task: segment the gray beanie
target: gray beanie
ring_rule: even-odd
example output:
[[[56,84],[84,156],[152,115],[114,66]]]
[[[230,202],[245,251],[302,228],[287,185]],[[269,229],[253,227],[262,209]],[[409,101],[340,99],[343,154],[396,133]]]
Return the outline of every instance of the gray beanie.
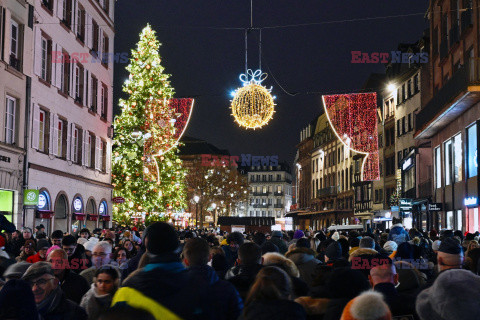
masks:
[[[416,311],[422,320],[448,320],[452,319],[461,320],[480,319],[480,309],[478,302],[480,299],[480,277],[470,271],[459,269],[453,269],[441,272],[431,287],[422,291],[418,296],[416,302]]]

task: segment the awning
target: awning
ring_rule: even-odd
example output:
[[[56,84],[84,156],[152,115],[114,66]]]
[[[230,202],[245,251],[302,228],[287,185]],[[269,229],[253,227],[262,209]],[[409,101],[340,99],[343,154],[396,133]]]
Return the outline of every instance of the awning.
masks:
[[[101,216],[102,220],[106,222],[110,221],[110,216],[106,215],[102,215],[104,216]]]
[[[98,219],[98,215],[94,214],[88,214],[87,217],[88,220],[93,221],[97,221]]]
[[[54,215],[54,211],[44,210],[37,210],[36,213],[36,218],[43,219],[51,219]]]
[[[73,218],[78,221],[84,221],[86,217],[86,214],[84,213],[74,213]]]

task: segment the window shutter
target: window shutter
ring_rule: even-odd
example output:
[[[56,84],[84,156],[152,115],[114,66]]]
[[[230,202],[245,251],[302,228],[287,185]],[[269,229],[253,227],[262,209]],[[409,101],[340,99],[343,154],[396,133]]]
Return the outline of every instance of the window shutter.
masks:
[[[89,109],[91,105],[90,100],[89,87],[90,79],[90,72],[88,72],[85,68],[84,71],[84,88],[83,92],[84,98],[83,97],[84,105],[88,107]]]
[[[50,131],[49,138],[49,154],[54,154],[53,146],[54,136],[54,126],[55,128],[54,119],[54,114],[52,113],[50,113],[50,128],[49,133]]]
[[[72,123],[68,122],[67,131],[66,148],[66,153],[65,151],[66,156],[66,160],[71,160],[71,149],[73,149],[72,146],[71,139],[72,135],[71,124]]]
[[[70,63],[71,73],[70,71],[71,76],[69,80],[70,80],[70,96],[75,99],[75,92],[76,88],[75,83],[76,82],[75,79],[76,79],[75,70],[76,63],[71,60],[70,59]]]
[[[52,47],[54,51],[52,55],[52,68],[54,75],[54,81],[51,82],[59,89],[61,89],[61,82],[63,62],[62,63],[63,58],[62,53],[62,47],[58,44],[54,43]]]
[[[86,158],[87,140],[87,132],[86,130],[82,130],[83,135],[82,140],[82,165],[85,166],[86,166]]]
[[[67,154],[69,154],[69,159],[73,161],[75,158],[75,143],[79,141],[75,141],[75,135],[74,137],[75,131],[75,124],[73,123],[69,123],[69,132],[70,130],[69,140],[67,140]],[[70,147],[69,149],[68,147],[69,145]]]
[[[76,31],[77,12],[77,1],[75,0],[71,0],[72,2],[72,7],[71,30],[74,31],[74,30]],[[76,32],[74,32],[75,34],[76,37]]]
[[[95,137],[95,168],[96,170],[101,171],[101,148],[100,146],[101,140],[99,136]]]
[[[55,1],[57,2],[57,9],[56,13],[57,17],[61,20],[60,21],[64,19],[63,12],[63,0],[59,0]]]
[[[54,132],[53,139],[53,155],[58,156],[59,156],[58,151],[58,145],[59,129],[58,127],[59,119],[57,114],[54,114],[53,118],[54,124],[53,129],[54,127],[53,134]]]
[[[85,15],[85,20],[86,24],[85,29],[85,44],[88,48],[92,48],[91,38],[92,28],[92,19],[90,15],[86,12]]]
[[[40,109],[38,105],[34,103],[33,107],[32,130],[32,148],[37,149],[38,149],[39,145],[39,136],[40,116]]]
[[[106,160],[105,166],[107,175],[109,172],[110,174],[111,164],[111,152],[110,143],[107,139],[104,146],[105,150],[104,151],[106,156],[105,157],[105,162]]]
[[[41,76],[41,72],[42,68],[41,66],[42,62],[42,58],[41,31],[37,24],[35,28],[35,39],[34,44],[35,42],[34,61],[34,71],[37,76]]]

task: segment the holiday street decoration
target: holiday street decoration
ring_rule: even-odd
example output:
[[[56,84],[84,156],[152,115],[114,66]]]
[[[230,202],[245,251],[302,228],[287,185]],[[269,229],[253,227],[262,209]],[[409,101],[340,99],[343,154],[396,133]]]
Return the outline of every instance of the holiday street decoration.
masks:
[[[246,74],[242,74],[239,78],[243,83],[243,87],[237,89],[234,93],[234,97],[231,103],[231,110],[236,122],[241,126],[250,129],[260,128],[268,123],[273,117],[275,104],[274,99],[271,94],[271,88],[268,89],[261,85],[262,81],[268,76],[260,70],[253,71],[248,69]]]
[[[143,158],[144,164],[143,173],[146,180],[159,182],[160,174],[157,159],[162,157],[164,153],[168,152],[173,148],[177,146],[188,124],[193,108],[193,99],[188,98],[186,99],[154,100],[149,100],[145,109],[145,129],[148,133],[144,135],[144,154]]]
[[[128,99],[120,99],[121,113],[114,121],[115,132],[112,175],[113,196],[125,198],[125,202],[113,204],[114,220],[123,225],[129,225],[142,223],[148,224],[154,221],[169,220],[170,214],[183,210],[186,205],[185,175],[186,171],[182,167],[182,163],[177,154],[178,139],[184,131],[191,113],[192,100],[172,100],[174,91],[168,80],[170,75],[165,74],[158,51],[160,44],[156,38],[155,33],[148,24],[142,31],[136,49],[132,51],[132,57],[127,68],[130,74],[123,87],[123,91],[129,94]],[[154,179],[145,179],[145,144],[149,151],[154,150],[150,155],[156,162]],[[162,155],[158,156],[161,151]]]
[[[377,131],[377,98],[376,93],[359,93],[357,94],[327,95],[323,96],[323,101],[325,113],[333,131],[341,142],[349,149],[355,152],[365,155],[362,166],[361,175],[361,180],[366,181],[379,180],[378,132]]]

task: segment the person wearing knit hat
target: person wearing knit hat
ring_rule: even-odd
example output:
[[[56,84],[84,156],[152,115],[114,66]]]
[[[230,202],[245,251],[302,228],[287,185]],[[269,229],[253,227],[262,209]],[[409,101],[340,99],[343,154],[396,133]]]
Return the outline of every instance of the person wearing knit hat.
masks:
[[[395,254],[397,250],[398,246],[396,242],[392,241],[388,241],[384,244],[383,248],[386,254],[387,253],[390,257],[395,256]]]
[[[342,249],[340,245],[337,241],[335,241],[331,243],[330,244],[327,248],[325,254],[325,261],[326,263],[330,262],[329,263],[335,262],[334,261],[342,258]]]
[[[142,309],[154,315],[158,319],[208,319],[213,318],[210,312],[214,312],[211,299],[209,300],[207,288],[204,282],[198,279],[192,280],[181,262],[179,254],[180,243],[174,227],[164,222],[154,222],[145,230],[144,241],[149,258],[149,262],[140,272],[130,275],[123,283],[121,288],[116,292],[111,305],[120,304]],[[148,303],[143,302],[148,299]]]
[[[370,291],[366,291],[360,295],[350,301],[345,307],[340,320],[391,320],[392,318],[388,305],[384,302],[382,294],[376,292]]]
[[[32,291],[29,285],[25,281],[14,279],[7,282],[0,291],[0,319],[34,320],[39,319],[39,316]]]
[[[416,302],[416,309],[417,313],[422,320],[448,320],[452,319],[461,320],[480,319],[480,309],[478,302],[480,299],[480,277],[469,271],[459,269],[440,273],[431,287],[424,290],[418,295]]]
[[[463,250],[459,242],[455,239],[451,237],[447,237],[442,240],[439,247],[437,254],[437,264],[439,272],[450,269],[461,269],[464,261],[464,255]]]
[[[38,239],[37,248],[37,253],[34,255],[28,257],[26,261],[30,263],[35,263],[41,261],[46,261],[47,254],[47,250],[50,248],[50,244],[47,240],[43,239],[39,240]]]

